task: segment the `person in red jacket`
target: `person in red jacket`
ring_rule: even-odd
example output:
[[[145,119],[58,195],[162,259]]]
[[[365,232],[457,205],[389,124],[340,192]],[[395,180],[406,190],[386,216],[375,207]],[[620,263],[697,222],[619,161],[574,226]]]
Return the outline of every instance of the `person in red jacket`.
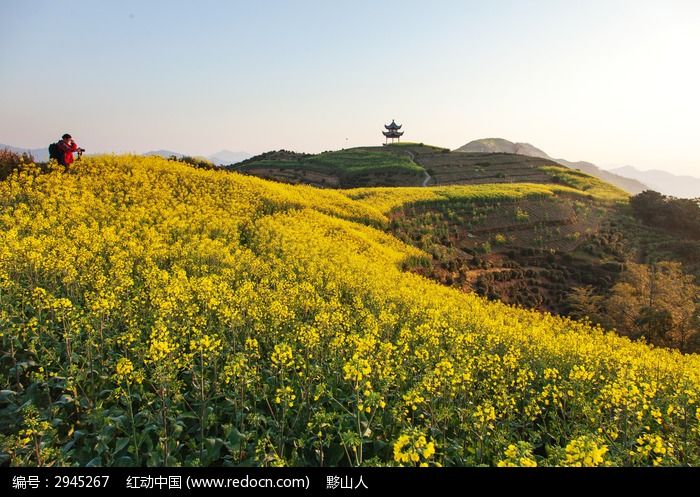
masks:
[[[57,143],[59,148],[63,154],[63,160],[62,165],[69,166],[74,162],[74,158],[73,153],[83,151],[77,145],[72,138],[71,134],[64,134],[61,140]]]

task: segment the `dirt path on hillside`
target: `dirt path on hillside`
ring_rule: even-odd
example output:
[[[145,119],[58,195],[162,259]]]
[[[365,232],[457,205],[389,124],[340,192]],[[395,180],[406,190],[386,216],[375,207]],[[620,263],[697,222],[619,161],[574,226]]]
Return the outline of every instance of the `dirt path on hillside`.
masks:
[[[423,181],[421,185],[422,187],[426,187],[432,178],[428,172],[424,168],[424,174],[425,176]],[[415,159],[415,155],[412,151],[408,150],[406,152],[409,156],[412,161],[417,164],[420,165]]]

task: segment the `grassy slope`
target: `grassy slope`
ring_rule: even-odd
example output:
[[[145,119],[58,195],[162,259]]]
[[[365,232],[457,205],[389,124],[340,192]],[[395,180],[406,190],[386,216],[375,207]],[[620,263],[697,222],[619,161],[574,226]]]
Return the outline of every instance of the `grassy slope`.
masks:
[[[544,166],[539,169],[551,175],[554,180],[560,183],[590,194],[599,199],[606,200],[624,200],[628,198],[629,194],[617,187],[611,184],[582,172],[571,169],[561,166]]]
[[[424,188],[418,187],[392,188],[359,188],[339,191],[349,198],[362,201],[366,205],[374,207],[387,214],[395,209],[416,203],[443,204],[466,202],[485,202],[514,201],[530,197],[552,197],[566,194],[581,197],[595,196],[597,192],[588,193],[571,187],[549,184],[510,183],[506,184],[484,184],[431,187]],[[597,200],[607,200],[607,195]]]
[[[344,150],[327,152],[296,159],[272,159],[252,160],[234,169],[243,172],[254,174],[261,169],[273,174],[275,169],[278,173],[310,171],[338,178],[339,186],[354,186],[364,184],[371,184],[383,181],[377,176],[383,176],[385,182],[390,180],[390,176],[404,176],[401,183],[418,184],[424,173],[424,169],[413,161],[408,154],[375,147],[365,147]],[[280,179],[291,178],[287,174],[283,175],[279,174]],[[304,182],[304,178],[299,176],[299,180],[294,182]]]
[[[385,201],[355,200],[340,192],[286,186],[236,174],[197,170],[156,158],[116,157],[87,158],[73,174],[18,175],[0,184],[0,316],[6,360],[2,362],[2,448],[12,464],[89,464],[415,464],[640,464],[699,464],[700,359],[635,343],[576,322],[485,301],[401,271],[401,263],[421,253],[369,225],[382,224]]]

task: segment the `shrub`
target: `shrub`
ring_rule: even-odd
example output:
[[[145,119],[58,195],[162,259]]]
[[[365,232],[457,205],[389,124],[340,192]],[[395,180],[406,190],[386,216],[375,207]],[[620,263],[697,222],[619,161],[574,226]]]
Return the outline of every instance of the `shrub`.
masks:
[[[26,164],[34,163],[34,157],[29,153],[20,153],[14,152],[7,148],[0,149],[0,180],[7,178],[13,171],[18,169],[21,165]]]

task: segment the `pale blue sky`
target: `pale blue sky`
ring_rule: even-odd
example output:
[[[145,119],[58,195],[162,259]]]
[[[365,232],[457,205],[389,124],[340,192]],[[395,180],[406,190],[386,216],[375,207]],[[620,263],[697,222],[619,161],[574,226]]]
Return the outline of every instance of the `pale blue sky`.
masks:
[[[41,148],[67,130],[89,151],[144,151],[161,148],[206,155],[224,148],[254,153],[281,148],[312,152],[382,142],[381,126],[393,118],[405,126],[405,139],[455,148],[473,139],[494,136],[533,143],[552,155],[573,160],[589,160],[604,166],[630,164],[643,168],[660,168],[679,173],[700,173],[700,1],[436,1],[245,1],[66,1],[0,0],[0,143]]]

